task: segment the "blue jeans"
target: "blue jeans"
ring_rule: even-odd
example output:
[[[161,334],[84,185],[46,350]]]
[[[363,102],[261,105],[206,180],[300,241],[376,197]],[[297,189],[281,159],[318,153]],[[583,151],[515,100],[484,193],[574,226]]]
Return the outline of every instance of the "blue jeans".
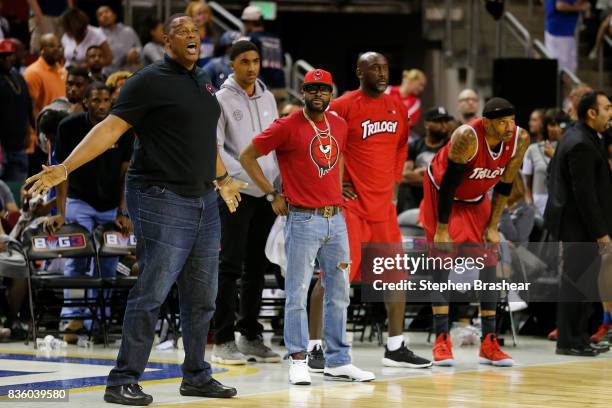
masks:
[[[129,293],[124,319],[121,345],[115,366],[108,376],[107,385],[112,386],[136,383],[144,370],[151,351],[159,310],[174,283],[178,284],[180,303],[180,314],[185,357],[182,367],[184,382],[197,386],[208,382],[211,377],[211,366],[203,360],[210,321],[214,314],[217,289],[220,236],[220,223],[216,192],[211,190],[200,198],[184,197],[157,186],[141,187],[127,183],[126,194],[128,208],[137,241],[136,255],[140,270],[138,280]]]
[[[66,223],[78,223],[92,233],[96,226],[114,222],[117,214],[117,208],[102,212],[98,211],[86,202],[82,200],[71,198],[67,198],[65,216]],[[85,258],[67,258],[65,263],[64,272],[64,276],[76,277],[91,274],[93,261]],[[116,274],[116,269],[118,261],[117,257],[111,258],[100,258],[101,277],[114,277]],[[62,317],[68,318],[72,315],[81,315],[87,311],[78,308],[64,307],[61,313]],[[88,297],[92,298],[96,296],[96,291],[90,290],[88,293]],[[64,298],[68,300],[69,294],[69,290],[64,290]]]
[[[285,226],[285,248],[288,265],[285,280],[286,303],[285,307],[284,338],[289,355],[301,352],[306,352],[309,340],[307,306],[308,289],[311,281],[316,259],[323,272],[322,285],[324,289],[323,337],[326,343],[325,351],[326,367],[342,366],[351,362],[348,352],[349,346],[344,339],[349,301],[349,267],[350,263],[348,237],[344,216],[340,214],[327,218],[320,215],[290,211]]]

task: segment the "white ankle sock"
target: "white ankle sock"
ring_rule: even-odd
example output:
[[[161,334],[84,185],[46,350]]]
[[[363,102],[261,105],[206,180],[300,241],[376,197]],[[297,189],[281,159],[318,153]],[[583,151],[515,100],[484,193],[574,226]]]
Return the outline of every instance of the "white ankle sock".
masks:
[[[317,339],[315,340],[309,340],[307,352],[311,352],[317,344],[319,346],[322,348],[322,341],[321,339]]]
[[[390,337],[387,338],[387,349],[390,351],[394,351],[400,348],[402,344],[403,340],[403,335],[399,335]]]

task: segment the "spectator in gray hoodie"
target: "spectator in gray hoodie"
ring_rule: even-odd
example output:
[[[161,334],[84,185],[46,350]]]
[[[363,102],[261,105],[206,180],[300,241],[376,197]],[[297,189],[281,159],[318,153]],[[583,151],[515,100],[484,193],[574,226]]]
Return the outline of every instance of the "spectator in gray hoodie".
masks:
[[[246,364],[247,359],[262,362],[279,362],[281,357],[264,345],[262,338],[263,327],[258,322],[264,278],[269,263],[265,255],[265,245],[270,230],[276,218],[270,203],[275,199],[264,194],[249,177],[238,160],[240,152],[250,144],[253,138],[267,128],[278,116],[275,98],[258,77],[261,63],[259,50],[251,41],[242,40],[234,43],[229,58],[233,73],[225,81],[216,95],[221,108],[217,131],[217,140],[220,154],[229,174],[234,178],[248,183],[248,187],[241,191],[242,200],[236,212],[231,215],[224,203],[219,203],[222,228],[218,291],[215,319],[215,336],[211,361],[222,364]],[[266,177],[271,181],[278,177],[279,170],[274,156],[263,156],[258,161]],[[237,281],[240,277],[240,288],[239,321],[235,322],[238,288]],[[234,334],[235,329],[241,332],[241,337],[236,345]]]

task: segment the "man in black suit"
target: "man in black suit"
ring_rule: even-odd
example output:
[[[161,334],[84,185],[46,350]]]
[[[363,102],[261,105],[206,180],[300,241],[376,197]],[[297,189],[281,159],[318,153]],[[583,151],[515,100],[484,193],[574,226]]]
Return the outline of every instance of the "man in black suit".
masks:
[[[547,226],[554,237],[563,243],[563,273],[559,292],[557,354],[585,356],[594,356],[607,349],[590,344],[587,329],[590,304],[598,295],[597,280],[601,262],[600,252],[610,251],[612,228],[612,175],[601,135],[610,125],[612,118],[612,104],[606,95],[600,92],[589,92],[580,99],[577,110],[579,120],[565,132],[550,164],[549,197],[545,213]]]

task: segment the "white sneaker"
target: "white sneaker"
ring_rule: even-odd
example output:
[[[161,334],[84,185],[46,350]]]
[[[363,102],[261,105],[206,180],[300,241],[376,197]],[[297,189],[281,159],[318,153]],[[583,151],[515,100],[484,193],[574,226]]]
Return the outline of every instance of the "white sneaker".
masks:
[[[367,371],[362,370],[355,366],[351,364],[341,366],[332,368],[326,367],[324,369],[324,378],[327,380],[343,381],[362,382],[366,382],[371,381],[375,379],[374,373]]]
[[[289,357],[290,368],[289,369],[289,383],[296,385],[311,385],[311,378],[308,369],[307,359],[301,360],[295,360],[291,357]]]

